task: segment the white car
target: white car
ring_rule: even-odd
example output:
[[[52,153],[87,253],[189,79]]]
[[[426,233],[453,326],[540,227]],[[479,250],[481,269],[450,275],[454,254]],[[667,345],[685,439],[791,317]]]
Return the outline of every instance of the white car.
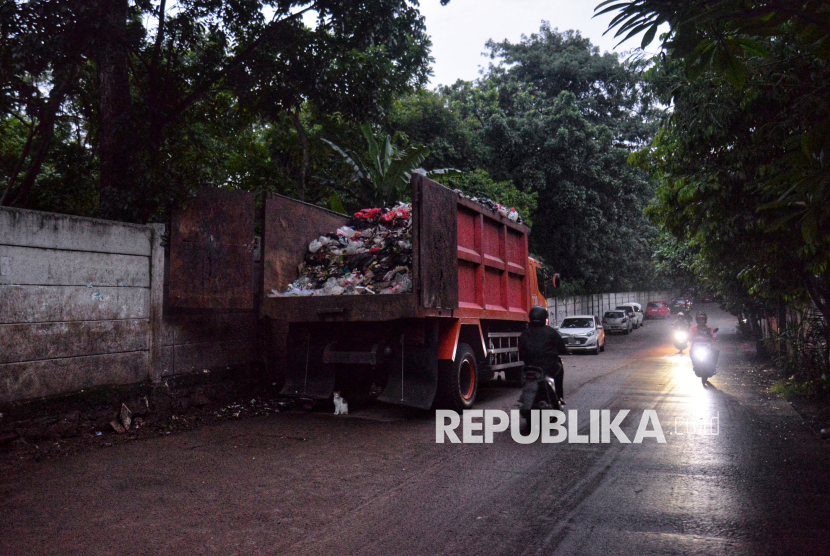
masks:
[[[629,309],[633,311],[634,315],[633,329],[637,329],[643,325],[644,318],[644,314],[642,310],[642,306],[638,303],[631,302],[622,304],[616,306],[616,309]]]
[[[604,313],[602,322],[605,330],[608,333],[616,331],[625,334],[630,334],[632,327],[632,322],[628,317],[626,311],[622,310],[609,310]]]
[[[588,351],[595,354],[605,350],[605,331],[599,318],[592,315],[576,315],[566,317],[559,326],[558,331],[563,338],[569,350],[573,352],[578,351]]]

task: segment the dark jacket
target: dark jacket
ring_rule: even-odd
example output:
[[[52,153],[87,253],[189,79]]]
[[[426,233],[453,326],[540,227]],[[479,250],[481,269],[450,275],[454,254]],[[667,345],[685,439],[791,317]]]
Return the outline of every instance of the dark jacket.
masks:
[[[564,340],[556,330],[547,326],[531,326],[523,332],[519,339],[519,356],[526,366],[534,366],[542,368],[547,375],[553,376],[558,366],[558,355],[568,353]]]

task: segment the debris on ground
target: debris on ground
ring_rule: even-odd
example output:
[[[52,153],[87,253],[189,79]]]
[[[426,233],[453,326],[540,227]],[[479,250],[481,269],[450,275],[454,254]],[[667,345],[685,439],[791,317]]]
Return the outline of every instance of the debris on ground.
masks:
[[[117,433],[122,434],[128,431],[133,422],[132,411],[123,402],[121,408],[118,418],[111,421],[110,424]]]
[[[377,294],[405,293],[412,290],[411,270],[412,266],[412,204],[400,203],[391,209],[370,208],[357,212],[347,225],[310,242],[304,261],[299,266],[300,276],[283,292],[272,290],[268,297]]]
[[[266,401],[259,401],[252,399],[249,404],[243,404],[235,403],[220,408],[214,412],[214,418],[238,419],[242,417],[259,416],[276,413],[280,413],[281,409],[285,408],[285,402],[272,400]]]

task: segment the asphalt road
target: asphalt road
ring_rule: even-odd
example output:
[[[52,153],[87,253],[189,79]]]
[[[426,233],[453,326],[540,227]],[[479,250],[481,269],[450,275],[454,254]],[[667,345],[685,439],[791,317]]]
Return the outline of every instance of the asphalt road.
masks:
[[[492,444],[436,444],[434,416],[379,404],[339,417],[322,413],[291,412],[230,422],[57,459],[9,467],[0,478],[0,555],[208,554],[239,555],[627,554],[830,554],[830,447],[805,426],[787,403],[770,397],[748,378],[747,346],[734,335],[734,318],[712,309],[710,323],[721,328],[721,365],[712,388],[704,389],[692,373],[688,357],[670,347],[668,322],[652,322],[628,336],[610,336],[605,354],[567,356],[565,386],[567,409],[579,411],[579,433],[588,434],[590,409],[631,410],[620,428],[633,440],[644,410],[656,410],[666,442],[646,437],[642,443],[599,443],[517,444],[508,432],[496,433]],[[478,408],[511,410],[519,391],[496,385],[482,390]]]

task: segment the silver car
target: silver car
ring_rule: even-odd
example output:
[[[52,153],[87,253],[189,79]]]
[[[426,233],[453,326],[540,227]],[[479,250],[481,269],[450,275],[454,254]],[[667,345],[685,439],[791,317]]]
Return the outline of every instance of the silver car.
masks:
[[[602,322],[605,330],[608,332],[621,332],[629,335],[633,328],[633,324],[626,311],[622,310],[609,310],[604,313]]]
[[[605,350],[605,330],[599,318],[592,315],[576,315],[565,318],[558,329],[570,352],[581,351],[586,351],[595,354]]]

